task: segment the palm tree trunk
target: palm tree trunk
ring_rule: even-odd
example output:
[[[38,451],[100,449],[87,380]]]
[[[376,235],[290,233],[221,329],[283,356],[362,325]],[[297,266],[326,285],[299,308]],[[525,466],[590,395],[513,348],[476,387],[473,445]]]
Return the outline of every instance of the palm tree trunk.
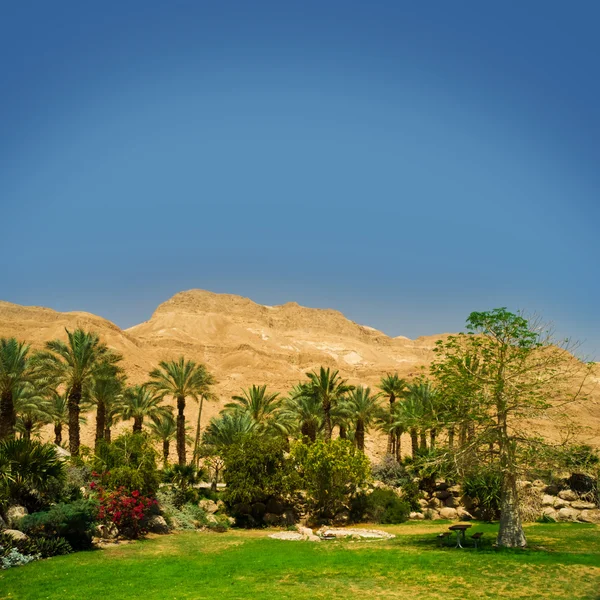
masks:
[[[434,449],[436,444],[437,430],[433,427],[430,431],[430,447],[432,450]]]
[[[193,461],[196,468],[198,468],[199,462],[199,450],[201,430],[201,418],[203,406],[204,397],[205,396],[201,395],[200,400],[196,432],[193,455]]]
[[[323,400],[324,424],[324,429],[325,441],[330,441],[332,437],[332,431],[331,414],[330,416],[331,408],[331,402],[328,400]]]
[[[140,417],[134,417],[133,430],[134,434],[138,433],[142,433],[143,421],[143,417],[139,416]]]
[[[398,431],[395,435],[395,454],[396,460],[397,462],[401,462],[401,437],[403,432],[402,431]]]
[[[448,445],[450,449],[454,449],[455,428],[453,426],[448,429]]]
[[[30,440],[33,427],[33,421],[29,419],[24,419],[23,422],[24,429],[23,438],[27,440]]]
[[[0,439],[14,438],[15,432],[16,417],[13,400],[13,395],[11,390],[5,390],[0,397]]]
[[[166,468],[168,461],[170,450],[170,443],[168,439],[164,439],[166,440],[163,440],[163,459],[164,467]]]
[[[99,400],[97,406],[96,423],[95,444],[95,448],[98,449],[100,442],[104,437],[106,417],[106,406],[103,400]]]
[[[418,452],[418,438],[417,429],[415,428],[411,428],[410,431],[412,451],[412,454],[413,458],[417,456]]]
[[[426,451],[427,449],[426,431],[424,430],[420,430],[419,434],[420,440],[420,448],[422,451]]]
[[[108,443],[112,442],[111,441],[111,427],[106,427],[104,431],[104,440]]]
[[[347,439],[347,432],[346,427],[342,424],[340,424],[339,427],[339,438],[342,439]]]
[[[365,430],[364,423],[361,418],[356,423],[355,439],[357,448],[364,453]]]
[[[388,445],[387,454],[393,455],[395,450],[394,446],[396,441],[396,436],[394,432],[390,431],[388,438]],[[395,395],[391,392],[389,400],[390,406],[389,410],[390,410],[389,420],[390,424],[393,422],[393,408],[395,401]]]
[[[54,424],[54,432],[55,436],[54,443],[59,446],[62,442],[62,424],[59,422]]]
[[[79,456],[80,438],[80,410],[81,392],[82,394],[81,386],[75,386],[69,391],[68,401],[69,423],[69,450],[72,456]]]
[[[178,462],[181,466],[186,464],[186,455],[185,432],[185,397],[179,396],[177,399],[177,407],[178,411],[177,420],[177,446]]]

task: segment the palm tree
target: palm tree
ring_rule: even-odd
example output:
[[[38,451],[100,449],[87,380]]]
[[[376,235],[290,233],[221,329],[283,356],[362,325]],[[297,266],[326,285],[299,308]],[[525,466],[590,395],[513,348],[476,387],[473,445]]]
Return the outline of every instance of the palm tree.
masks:
[[[16,418],[14,403],[14,398],[21,386],[26,383],[33,383],[34,376],[28,356],[30,346],[13,338],[0,338],[0,440],[14,437]]]
[[[206,392],[211,378],[204,365],[198,364],[190,360],[186,362],[183,356],[177,361],[161,361],[158,368],[153,370],[150,374],[151,381],[148,385],[152,387],[161,397],[172,396],[177,400],[177,446],[178,462],[182,465],[186,464],[185,402],[188,396],[197,401],[199,395]]]
[[[279,393],[273,393],[267,392],[267,385],[259,386],[254,385],[250,388],[242,390],[242,395],[231,396],[233,401],[225,405],[225,410],[232,413],[241,412],[247,414],[256,424],[258,429],[264,431],[275,429],[282,430],[279,416],[281,405],[281,401],[279,398]]]
[[[123,410],[123,394],[120,395],[105,401],[104,434],[103,438],[106,443],[111,443],[112,428],[121,421]]]
[[[241,437],[247,434],[254,433],[257,429],[257,424],[248,413],[239,411],[237,412],[230,412],[224,411],[217,417],[213,417],[210,422],[203,436],[204,443],[210,446],[221,447],[230,445],[234,443]]]
[[[419,381],[408,386],[408,391],[404,400],[395,412],[395,426],[403,426],[410,430],[413,458],[418,452],[427,450],[426,434],[427,430],[433,430],[432,440],[435,446],[435,427],[437,420],[437,396],[436,391],[429,381]]]
[[[402,398],[405,393],[408,384],[406,380],[401,378],[397,374],[388,374],[381,379],[379,386],[382,392],[388,396],[389,400],[389,409],[388,422],[392,424],[393,418],[394,406],[396,399]],[[388,428],[388,445],[387,450],[388,454],[400,457],[401,453],[400,449],[401,441],[402,429]]]
[[[30,440],[33,433],[38,431],[44,425],[50,422],[48,411],[48,401],[31,383],[20,385],[14,398],[14,406],[17,417],[16,428],[24,439]]]
[[[365,433],[381,413],[381,408],[379,404],[380,394],[371,394],[371,389],[368,387],[358,386],[348,394],[347,398],[341,403],[341,410],[355,425],[355,430],[354,437],[357,448],[364,452]]]
[[[309,380],[310,393],[316,397],[321,403],[324,416],[324,426],[325,440],[330,442],[332,435],[331,409],[343,397],[345,393],[353,389],[353,386],[349,386],[345,380],[341,379],[337,370],[332,372],[328,369],[321,367],[318,373],[314,371],[306,374]]]
[[[137,385],[128,389],[124,395],[122,406],[122,415],[125,420],[133,419],[133,433],[141,433],[145,418],[159,418],[171,414],[170,407],[160,405],[165,396],[156,395],[153,390],[144,385]]]
[[[206,391],[202,392],[200,396],[199,408],[197,422],[195,438],[194,442],[193,457],[194,464],[197,470],[199,467],[200,456],[199,452],[201,437],[201,422],[204,400],[210,401],[219,399],[216,395],[209,390],[209,386],[213,385],[215,381],[211,374],[207,374],[207,378],[205,382]]]
[[[56,390],[52,390],[46,406],[46,410],[50,421],[53,424],[55,437],[54,442],[57,446],[62,444],[62,432],[63,426],[68,424],[68,401],[66,393],[59,394]]]
[[[302,383],[293,387],[288,396],[284,401],[280,415],[282,423],[287,423],[287,431],[295,429],[299,431],[303,438],[312,442],[316,441],[317,435],[323,428],[324,418],[322,404],[319,398],[312,394],[309,384]]]
[[[172,411],[164,414],[152,416],[151,418],[152,422],[148,425],[152,436],[159,441],[162,442],[163,456],[163,463],[165,468],[167,465],[170,452],[170,444],[176,437],[177,428],[175,419],[173,416]]]
[[[95,372],[88,388],[88,398],[96,407],[95,447],[97,451],[100,441],[105,439],[107,412],[108,406],[112,405],[120,407],[126,383],[126,377],[121,368],[114,364],[106,363],[102,363]]]
[[[67,342],[57,339],[46,343],[46,351],[40,352],[35,355],[35,364],[39,367],[40,373],[44,375],[55,385],[64,385],[67,391],[69,416],[69,449],[72,456],[78,456],[80,443],[80,419],[81,403],[98,370],[106,363],[114,364],[121,360],[120,356],[110,351],[106,345],[101,343],[97,334],[78,329],[72,332],[66,329],[67,337]]]

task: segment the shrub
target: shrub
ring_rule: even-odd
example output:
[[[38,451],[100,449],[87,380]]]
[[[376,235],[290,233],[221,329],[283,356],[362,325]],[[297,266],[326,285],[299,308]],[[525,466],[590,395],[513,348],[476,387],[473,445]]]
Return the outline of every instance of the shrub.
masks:
[[[162,474],[163,481],[171,484],[174,493],[173,498],[173,502],[180,507],[187,503],[191,503],[198,502],[201,496],[200,491],[193,487],[197,483],[201,480],[205,471],[196,469],[192,464],[187,465],[175,465],[164,470]]]
[[[347,440],[338,439],[327,442],[317,441],[311,444],[297,443],[292,447],[291,456],[299,480],[299,484],[307,493],[307,499],[311,508],[318,517],[330,518],[348,505],[357,492],[357,489],[366,483],[370,472],[368,459]]]
[[[147,522],[156,500],[144,496],[137,490],[130,492],[123,487],[116,490],[108,491],[100,489],[98,493],[98,499],[100,506],[98,514],[98,518],[103,521],[114,525],[120,535],[132,539],[136,539],[147,532]]]
[[[491,521],[498,518],[500,510],[502,483],[502,476],[500,472],[492,468],[486,468],[469,474],[464,478],[462,486],[465,494],[477,501],[482,514],[481,516],[484,520]]]
[[[372,467],[372,475],[375,480],[380,481],[392,487],[401,487],[408,477],[405,469],[403,465],[395,460],[395,458],[389,454],[386,454],[380,463],[376,464]]]
[[[3,569],[7,569],[12,567],[21,566],[29,563],[39,559],[41,557],[38,555],[26,555],[19,553],[16,549],[11,549],[7,555],[0,558],[0,567]]]
[[[42,558],[71,553],[72,549],[69,543],[62,538],[48,538],[42,537],[34,538],[16,539],[7,534],[0,533],[0,556],[5,557],[13,549],[24,555],[38,555]]]
[[[68,504],[62,503],[51,507],[48,511],[35,513],[26,516],[21,520],[20,529],[32,537],[57,538],[64,538],[74,550],[79,550],[91,548],[93,528],[98,514],[98,505],[93,500],[79,500]]]
[[[371,522],[386,524],[396,524],[404,522],[408,520],[411,509],[409,503],[405,500],[399,497],[393,490],[385,489],[375,489],[370,495],[363,492],[359,494],[352,500],[351,507],[351,519],[357,521],[363,520]]]

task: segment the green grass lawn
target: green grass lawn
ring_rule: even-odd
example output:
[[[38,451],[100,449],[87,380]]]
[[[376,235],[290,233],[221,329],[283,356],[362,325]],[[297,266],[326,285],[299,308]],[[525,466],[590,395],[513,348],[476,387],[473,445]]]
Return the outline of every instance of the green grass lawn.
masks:
[[[448,525],[439,521],[378,527],[397,534],[395,539],[383,541],[330,541],[318,543],[280,541],[267,538],[268,531],[231,531],[224,533],[185,532],[39,562],[22,567],[0,572],[0,597],[23,600],[112,600],[131,598],[158,600],[258,598],[262,599],[359,598],[457,599],[461,598],[600,599],[600,526],[579,524],[533,524],[526,527],[530,548],[525,551],[495,551],[491,545],[497,525],[474,524],[470,533],[483,530],[486,542],[480,550],[437,546],[436,534],[447,529]]]

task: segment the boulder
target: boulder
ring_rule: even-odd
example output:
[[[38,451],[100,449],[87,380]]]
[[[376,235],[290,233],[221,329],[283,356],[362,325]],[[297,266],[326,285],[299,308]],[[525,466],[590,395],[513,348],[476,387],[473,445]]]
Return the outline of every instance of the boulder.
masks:
[[[544,490],[546,487],[546,483],[541,480],[537,479],[532,482],[531,485],[534,488],[536,488],[540,490]]]
[[[475,503],[474,499],[467,495],[463,495],[460,499],[460,504],[463,505],[466,509],[470,511],[474,507]]]
[[[285,525],[288,526],[295,524],[297,520],[297,517],[293,510],[285,510],[282,516],[282,519]]]
[[[543,491],[547,494],[553,496],[557,496],[560,490],[559,486],[555,484],[550,484],[545,487]]]
[[[549,506],[551,507],[555,505],[556,499],[554,496],[546,494],[545,493],[542,497],[542,505],[545,506]]]
[[[459,520],[462,521],[468,521],[473,520],[474,517],[466,510],[462,507],[459,507],[455,510],[457,510],[457,515]]]
[[[455,485],[450,487],[449,487],[447,491],[449,491],[453,496],[458,497],[462,494],[462,489],[460,485]]]
[[[558,521],[576,521],[580,515],[580,511],[570,508],[566,507],[562,508],[558,511]]]
[[[434,492],[433,496],[441,500],[445,500],[446,499],[452,495],[450,491],[446,490],[440,490],[442,491],[438,491]]]
[[[570,504],[569,502],[560,498],[556,498],[553,506],[554,506],[555,509],[559,510],[563,508],[567,508],[571,505]]]
[[[424,509],[428,507],[429,507],[429,503],[426,499],[422,498],[418,500],[420,507]]]
[[[444,519],[454,520],[458,518],[458,514],[456,509],[448,507],[443,507],[445,508],[440,509],[439,513],[441,518]]]
[[[165,534],[169,533],[169,528],[166,521],[163,516],[159,515],[152,515],[149,519],[147,525],[148,531],[158,534]]]
[[[578,496],[574,491],[570,490],[563,490],[558,493],[558,497],[562,499],[570,502],[573,501],[578,500]]]
[[[420,512],[411,512],[409,516],[410,519],[413,520],[424,520],[425,518],[424,514]]]
[[[558,520],[558,511],[553,508],[553,507],[549,506],[545,506],[542,510],[542,515],[548,516],[549,517],[555,520]]]
[[[579,515],[578,520],[586,523],[591,523],[600,524],[600,509],[595,509],[591,510],[582,510]]]
[[[427,507],[433,509],[438,509],[444,505],[442,501],[437,498],[432,498],[427,502]]]
[[[7,535],[8,535],[13,538],[11,539],[18,540],[23,540],[28,539],[28,536],[24,533],[20,531],[13,529],[7,529],[2,532]]]
[[[576,500],[576,501],[571,502],[571,507],[575,509],[582,510],[592,510],[596,508],[596,504],[592,502],[588,502],[580,500]]]
[[[118,538],[118,532],[116,528],[113,524],[108,525],[102,524],[96,525],[96,535],[102,540],[112,540]]]
[[[448,489],[449,488],[449,484],[443,481],[438,481],[440,482],[436,482],[435,491],[444,491]]]
[[[448,507],[452,508],[456,508],[460,505],[458,499],[453,496],[451,496],[445,500],[445,506]]]
[[[209,499],[204,499],[199,501],[198,506],[203,510],[209,514],[215,514],[219,509],[217,503]]]
[[[517,487],[521,490],[526,490],[531,488],[532,486],[532,482],[524,480],[518,480],[517,483]]]
[[[18,505],[14,505],[9,507],[6,514],[7,518],[8,526],[12,528],[16,527],[21,519],[29,513],[26,508],[22,506]]]
[[[439,520],[442,518],[437,510],[428,509],[427,514],[426,516],[431,520]]]

